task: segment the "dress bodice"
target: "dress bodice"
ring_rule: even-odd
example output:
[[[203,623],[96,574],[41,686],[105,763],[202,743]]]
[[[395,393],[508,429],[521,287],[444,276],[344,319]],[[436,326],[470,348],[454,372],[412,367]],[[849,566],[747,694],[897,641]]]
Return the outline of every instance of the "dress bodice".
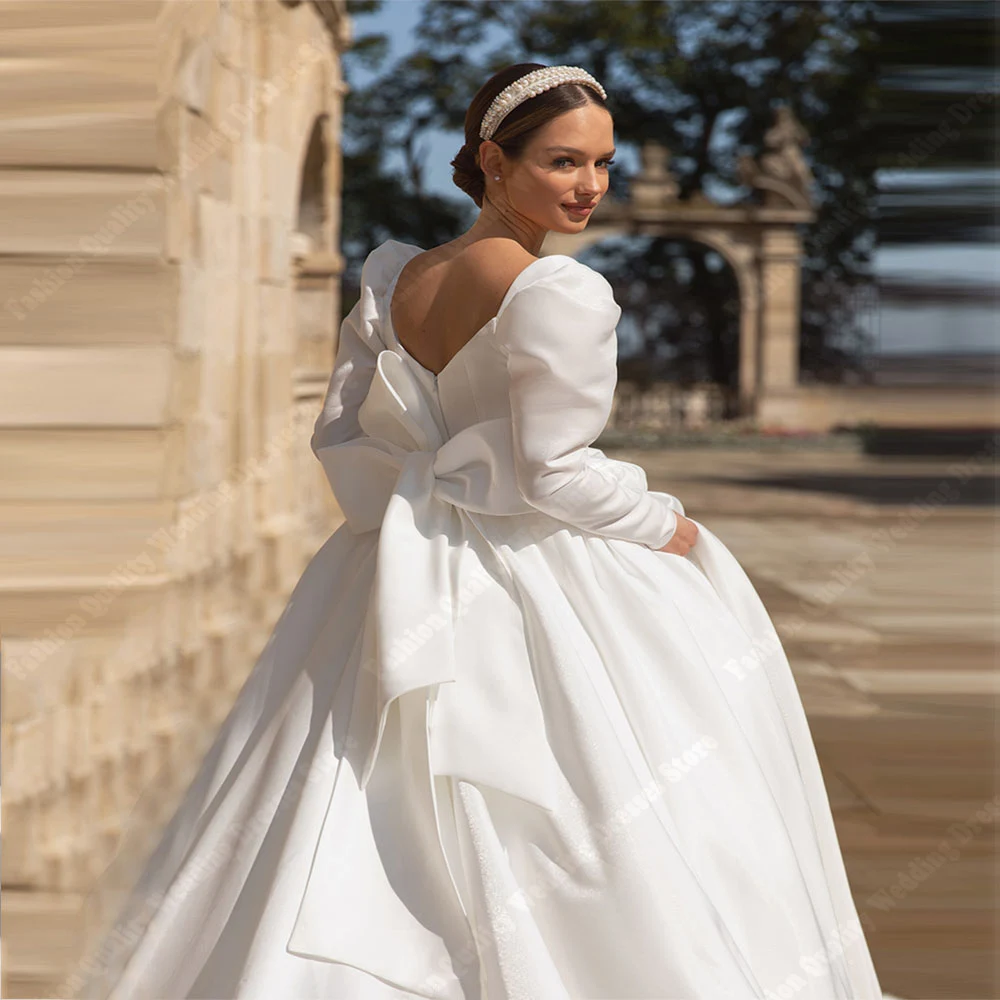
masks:
[[[405,350],[393,331],[390,312],[391,297],[404,265],[422,249],[389,239],[370,253],[363,266],[359,301],[343,322],[335,367],[312,441],[350,526],[357,532],[376,528],[404,452],[433,453],[434,495],[461,509],[507,515],[541,511],[575,528],[660,549],[672,535],[684,506],[670,494],[649,490],[644,470],[636,464],[611,459],[593,445],[610,415],[617,374],[617,323],[622,313],[607,280],[593,269],[564,254],[535,259],[514,278],[495,315],[452,358],[440,374],[429,371]],[[363,472],[354,459],[381,453]]]
[[[558,254],[539,258],[518,274],[506,293],[496,314],[463,345],[440,372],[434,373],[418,362],[399,341],[391,320],[391,302],[399,276],[409,260],[423,252],[419,247],[390,240],[384,245],[395,250],[387,264],[389,278],[381,302],[381,327],[383,344],[402,358],[414,375],[438,401],[444,424],[451,435],[479,422],[510,415],[507,357],[496,337],[499,320],[514,295],[529,282],[545,274],[552,274],[567,266],[585,267],[570,256]]]

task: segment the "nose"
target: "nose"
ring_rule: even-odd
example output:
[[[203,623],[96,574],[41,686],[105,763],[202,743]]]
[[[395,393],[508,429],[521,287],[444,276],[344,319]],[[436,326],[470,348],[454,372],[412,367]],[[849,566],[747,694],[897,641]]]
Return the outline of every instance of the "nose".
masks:
[[[578,178],[577,195],[578,200],[583,201],[597,197],[602,190],[596,165],[591,165],[582,170]]]

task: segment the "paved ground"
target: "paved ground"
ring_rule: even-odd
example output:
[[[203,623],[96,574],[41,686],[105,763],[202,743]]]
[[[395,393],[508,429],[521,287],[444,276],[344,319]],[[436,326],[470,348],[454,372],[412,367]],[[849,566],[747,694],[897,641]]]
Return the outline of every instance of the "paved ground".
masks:
[[[995,493],[992,465],[983,460],[876,459],[841,451],[761,453],[707,449],[628,451],[607,449],[609,454],[644,465],[652,487],[678,495],[689,514],[723,539],[750,574],[785,642],[819,751],[855,896],[885,992],[908,998],[996,998],[1000,984],[995,954],[998,872],[995,853],[997,714],[998,674],[994,672],[997,526],[989,504]]]

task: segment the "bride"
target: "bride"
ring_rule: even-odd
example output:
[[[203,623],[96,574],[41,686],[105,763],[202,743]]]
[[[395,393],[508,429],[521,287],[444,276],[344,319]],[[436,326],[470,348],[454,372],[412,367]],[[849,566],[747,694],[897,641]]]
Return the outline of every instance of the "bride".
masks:
[[[723,543],[668,493],[649,490],[643,469],[591,446],[608,420],[616,378],[616,326],[621,314],[606,278],[568,255],[537,256],[547,232],[579,233],[607,190],[614,126],[601,84],[579,67],[509,66],[486,82],[471,102],[453,179],[482,210],[468,233],[431,251],[389,239],[367,256],[359,301],[343,322],[334,373],[311,441],[346,519],[312,560],[113,928],[74,977],[77,997],[142,998],[548,1000],[714,1000],[785,997],[813,1000],[877,1000],[882,994],[851,895],[814,746],[782,645],[750,581]]]

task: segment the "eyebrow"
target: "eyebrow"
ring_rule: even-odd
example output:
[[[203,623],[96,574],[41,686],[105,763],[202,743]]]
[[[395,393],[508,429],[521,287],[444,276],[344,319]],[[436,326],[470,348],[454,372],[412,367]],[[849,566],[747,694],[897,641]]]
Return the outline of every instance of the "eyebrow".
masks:
[[[564,150],[570,152],[583,156],[587,155],[584,151],[574,147],[557,145],[555,146],[546,147],[546,151]],[[606,157],[615,155],[617,149],[613,148],[613,149],[600,155]]]

